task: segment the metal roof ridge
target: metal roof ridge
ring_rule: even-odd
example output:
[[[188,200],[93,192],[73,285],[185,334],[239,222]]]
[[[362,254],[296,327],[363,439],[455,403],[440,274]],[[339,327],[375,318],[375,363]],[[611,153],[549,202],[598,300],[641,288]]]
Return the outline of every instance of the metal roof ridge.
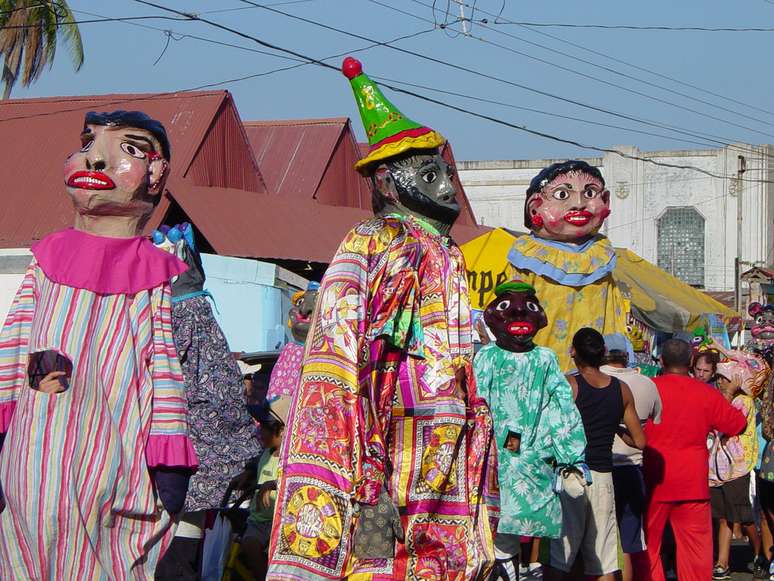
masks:
[[[268,120],[251,120],[243,121],[243,125],[247,127],[284,126],[309,125],[330,125],[345,124],[349,121],[349,117],[333,117],[331,118],[292,119]]]

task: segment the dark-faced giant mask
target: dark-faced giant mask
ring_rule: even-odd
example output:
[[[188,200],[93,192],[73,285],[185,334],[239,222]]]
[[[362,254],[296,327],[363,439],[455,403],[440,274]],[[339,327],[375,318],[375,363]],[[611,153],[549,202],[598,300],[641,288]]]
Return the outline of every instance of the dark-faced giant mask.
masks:
[[[495,336],[497,345],[503,349],[519,353],[531,351],[534,347],[533,339],[536,333],[547,325],[547,317],[535,293],[534,287],[521,281],[512,281],[498,286],[495,290],[496,297],[487,307],[484,312],[484,319],[488,327]]]

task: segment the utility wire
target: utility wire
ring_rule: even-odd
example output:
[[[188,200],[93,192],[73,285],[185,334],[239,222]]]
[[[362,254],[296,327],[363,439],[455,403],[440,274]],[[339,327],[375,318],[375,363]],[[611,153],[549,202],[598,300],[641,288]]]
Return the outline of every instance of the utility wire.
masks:
[[[585,149],[614,154],[626,158],[640,161],[663,167],[689,170],[720,179],[731,179],[731,177],[717,174],[694,166],[668,163],[629,154],[613,149],[585,144],[569,139],[539,131],[488,115],[480,113],[404,89],[387,84],[382,84],[385,88],[471,116],[537,136]],[[272,49],[284,52],[309,61],[322,67],[333,70],[340,74],[339,68],[294,50],[286,48],[273,44],[241,31],[210,20],[195,16],[195,19]],[[151,6],[164,11],[181,15],[186,15],[180,11],[146,0],[133,0],[139,3]],[[245,0],[240,0],[244,3],[285,14],[281,11]],[[343,32],[348,35],[372,42],[377,42],[354,33]],[[377,43],[401,51],[406,50],[383,43]],[[310,22],[328,28],[333,28],[320,23]],[[293,16],[297,19],[308,20]],[[424,57],[429,59],[433,57]]]
[[[568,28],[591,29],[618,30],[657,31],[686,31],[709,32],[774,32],[774,28],[770,27],[711,27],[689,26],[646,25],[614,25],[592,24],[558,23],[528,22],[496,22],[493,24],[512,24],[530,27],[547,27]],[[477,10],[484,12],[481,8]]]
[[[142,20],[152,20],[150,19],[161,20],[186,21],[191,20],[189,17],[179,18],[160,16],[136,16],[132,17],[122,17],[106,18],[82,20],[59,21],[51,24],[58,27],[75,24],[85,24],[109,22],[124,22]],[[25,25],[3,25],[1,30],[40,28],[40,24],[27,24]]]
[[[200,15],[222,13],[240,11],[247,10],[252,7],[235,7],[233,8],[229,8],[210,10],[197,13]],[[287,0],[289,1],[277,2],[268,5],[273,6],[278,6],[296,4],[305,3],[309,3],[315,0]]]
[[[610,55],[567,40],[540,30],[536,30],[512,20],[502,17],[502,10],[498,15],[479,8],[479,11],[487,15],[495,18],[495,24],[515,24],[531,32],[557,41],[562,43],[585,51],[612,61],[675,83],[713,96],[766,114],[774,116],[774,112],[764,109],[755,106],[721,94],[681,80],[648,68],[619,59]],[[462,4],[466,7],[470,8],[469,4]]]
[[[704,134],[697,132],[679,131],[679,126],[677,129],[673,126],[657,123],[656,126],[672,131],[706,140],[704,143],[692,140],[688,140],[667,136],[631,129],[630,131],[668,138],[674,140],[702,145],[706,147],[707,145],[712,146],[712,144],[707,144],[706,141],[714,142],[714,143],[723,147],[727,147],[734,150],[747,152],[747,150],[733,144],[732,141],[742,141],[744,140],[734,138],[730,139],[716,136],[711,134]],[[370,2],[396,11],[422,21],[430,22],[421,16],[392,7],[377,0],[369,0]],[[465,35],[475,39],[482,40],[486,43],[493,44],[498,47],[511,51],[510,47],[505,47],[496,43],[492,43],[484,39],[469,34]],[[628,129],[601,123],[596,123],[599,125],[627,130]],[[768,154],[763,154],[769,158],[774,159],[774,155]],[[424,6],[426,6],[417,0],[411,0],[417,3]],[[566,117],[556,113],[556,116],[561,118]],[[530,58],[537,58],[530,55],[524,55]],[[548,62],[541,59],[535,59],[544,62]],[[576,72],[569,69],[564,69],[569,71]],[[689,111],[694,111],[690,109],[685,109]],[[515,51],[519,54],[525,54]],[[607,81],[600,81],[604,83]],[[630,90],[625,88],[626,91]],[[554,64],[549,62],[548,64]],[[619,85],[613,85],[617,87]],[[638,122],[642,122],[640,119]]]
[[[179,41],[188,38],[220,46],[232,48],[282,59],[300,62],[307,62],[300,59],[290,57],[285,55],[222,41],[187,33],[181,33],[175,30],[165,29],[138,22],[128,21],[122,21],[123,23],[134,26],[164,33],[169,33],[173,35],[172,40]],[[80,14],[84,14],[101,18],[111,18],[106,16],[99,14],[82,10],[73,9],[72,11]],[[182,21],[191,19],[179,19]]]
[[[387,48],[415,57],[491,80],[515,87],[546,97],[612,116],[642,124],[672,131],[693,137],[699,135],[703,138],[712,140],[724,146],[728,145],[731,140],[709,134],[703,134],[681,127],[636,117],[554,94],[519,83],[492,75],[473,69],[445,61],[431,56],[406,49],[387,45]],[[247,4],[262,8],[275,13],[345,35],[354,37],[363,40],[372,40],[367,37],[334,27],[309,19],[245,0],[239,0]],[[147,4],[146,0],[135,0],[133,1]]]
[[[124,98],[113,101],[100,102],[100,106],[115,105],[145,101],[162,100],[166,98],[172,99],[176,98],[181,94],[199,91],[255,78],[263,77],[313,64],[307,59],[283,57],[294,61],[298,64],[273,69],[261,72],[199,85],[173,91]],[[82,99],[86,101],[85,105],[26,115],[0,118],[0,123],[4,122],[50,116],[65,113],[84,110],[93,108],[93,100]],[[385,43],[376,42],[369,45],[349,50],[322,58],[321,61],[330,60],[336,58],[365,51]],[[435,29],[428,29],[395,38],[385,42],[396,42],[431,32]],[[196,98],[209,96],[209,94],[193,95],[192,98]],[[279,56],[272,53],[265,53],[271,56]],[[156,29],[164,32],[164,29]]]
[[[774,138],[774,134],[769,133],[719,117],[690,108],[686,106],[590,75],[574,69],[512,48],[473,34],[467,34],[466,36],[513,53],[582,77],[597,82],[685,111],[723,123]],[[617,70],[547,46],[536,43],[486,25],[482,23],[483,28],[494,32],[583,63],[616,75],[657,88],[735,115],[774,127],[774,123],[764,121],[757,117],[753,117],[714,103],[647,81]],[[431,7],[420,0],[411,0],[415,3],[427,8]],[[376,0],[368,0],[389,8],[393,8]],[[418,19],[427,20],[417,15],[411,15]]]
[[[478,102],[496,105],[522,111],[530,112],[556,118],[574,121],[591,125],[611,128],[633,133],[657,137],[704,147],[716,147],[715,144],[705,141],[699,141],[676,138],[675,136],[651,132],[617,125],[609,124],[543,110],[527,107],[457,92],[419,84],[396,80],[380,76],[372,76],[373,79],[435,92],[467,99]]]

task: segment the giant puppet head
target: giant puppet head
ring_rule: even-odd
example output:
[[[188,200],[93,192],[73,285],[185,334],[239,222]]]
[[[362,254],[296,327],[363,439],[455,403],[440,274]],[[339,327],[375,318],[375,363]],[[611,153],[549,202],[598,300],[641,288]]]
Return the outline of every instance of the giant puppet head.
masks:
[[[717,364],[717,374],[731,381],[738,379],[740,383],[740,388],[746,394],[756,398],[762,392],[768,381],[771,370],[764,358],[755,353],[744,351],[727,349],[713,338],[711,348],[719,352],[726,359]]]
[[[342,65],[343,74],[350,80],[370,145],[368,154],[354,166],[365,176],[371,177],[373,184],[373,210],[377,214],[395,213],[414,216],[446,229],[454,223],[460,212],[456,188],[453,181],[454,169],[442,157],[439,150],[446,142],[445,138],[435,131],[405,117],[381,92],[377,85],[363,72],[361,62],[347,56]]]
[[[534,335],[548,324],[547,317],[535,293],[535,288],[526,283],[516,280],[498,286],[495,290],[496,297],[486,308],[484,312],[484,319],[488,327],[495,336],[497,345],[505,350],[520,353],[531,351],[535,346],[533,342]]]
[[[605,187],[604,179],[598,169],[582,161],[573,160],[554,164],[544,169],[531,180],[527,193],[524,210],[524,224],[538,237],[556,241],[581,243],[596,234],[609,214],[609,192]]]
[[[308,283],[306,291],[297,291],[291,298],[291,305],[288,316],[288,325],[294,340],[299,343],[305,343],[311,324],[311,319],[315,306],[319,292],[320,284],[313,281]]]
[[[140,233],[160,198],[169,169],[170,147],[166,132],[161,123],[138,111],[115,111],[110,113],[87,112],[81,134],[81,149],[67,157],[64,167],[65,184],[76,211],[76,227],[93,231],[96,223],[108,225],[99,229],[101,234],[119,236],[133,236]]]
[[[757,348],[774,347],[774,305],[762,305],[754,301],[748,308],[748,313],[753,319],[750,331]]]

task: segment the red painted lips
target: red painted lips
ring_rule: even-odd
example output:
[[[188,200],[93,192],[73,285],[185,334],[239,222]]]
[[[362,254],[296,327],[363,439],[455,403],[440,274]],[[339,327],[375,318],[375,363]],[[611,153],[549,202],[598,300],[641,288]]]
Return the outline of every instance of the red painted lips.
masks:
[[[112,179],[104,173],[96,171],[78,171],[69,176],[66,182],[66,186],[74,188],[88,190],[110,190],[116,187]]]
[[[535,327],[531,323],[524,321],[515,321],[510,323],[507,327],[508,332],[512,335],[522,336],[527,335],[531,335],[535,333]]]
[[[585,226],[591,221],[594,216],[591,212],[585,211],[573,211],[569,212],[564,215],[564,220],[572,225],[579,226]]]

